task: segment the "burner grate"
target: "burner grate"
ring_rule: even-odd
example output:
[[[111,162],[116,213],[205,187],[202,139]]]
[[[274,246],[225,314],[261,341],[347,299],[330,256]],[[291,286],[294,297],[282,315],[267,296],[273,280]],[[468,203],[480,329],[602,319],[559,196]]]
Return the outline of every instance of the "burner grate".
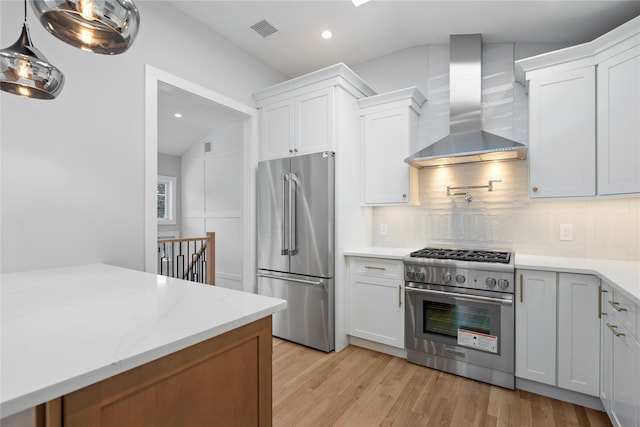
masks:
[[[409,256],[419,258],[431,258],[438,259],[459,260],[481,262],[504,263],[506,264],[510,262],[511,254],[510,252],[476,250],[447,249],[436,248],[425,248],[411,253]]]

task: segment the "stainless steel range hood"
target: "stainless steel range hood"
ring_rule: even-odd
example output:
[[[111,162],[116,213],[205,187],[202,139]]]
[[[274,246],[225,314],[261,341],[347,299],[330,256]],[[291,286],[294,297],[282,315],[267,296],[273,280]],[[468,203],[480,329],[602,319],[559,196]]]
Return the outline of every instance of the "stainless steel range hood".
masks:
[[[482,58],[482,39],[480,34],[470,35],[450,35],[450,135],[438,141],[404,160],[411,165],[419,168],[433,166],[499,160],[526,159],[527,146],[482,130],[482,110],[481,106],[482,86],[481,62]]]

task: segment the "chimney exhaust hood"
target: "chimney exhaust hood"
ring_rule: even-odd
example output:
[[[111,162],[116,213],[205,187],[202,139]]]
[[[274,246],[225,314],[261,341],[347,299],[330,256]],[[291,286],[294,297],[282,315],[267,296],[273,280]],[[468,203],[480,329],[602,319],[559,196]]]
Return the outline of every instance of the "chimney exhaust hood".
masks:
[[[481,68],[482,52],[482,39],[479,33],[469,35],[450,35],[450,135],[438,141],[407,158],[405,162],[418,168],[434,166],[485,161],[525,159],[528,146],[482,130],[482,110],[481,106],[482,86],[482,72]]]

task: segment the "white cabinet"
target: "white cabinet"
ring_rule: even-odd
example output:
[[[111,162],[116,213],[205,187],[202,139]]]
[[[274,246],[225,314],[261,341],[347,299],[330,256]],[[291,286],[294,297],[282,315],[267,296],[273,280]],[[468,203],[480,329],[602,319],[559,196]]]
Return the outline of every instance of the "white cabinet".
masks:
[[[640,193],[640,169],[637,164],[640,153],[640,76],[640,16],[588,43],[516,61],[516,78],[529,88],[529,132],[530,198],[558,198],[599,196]]]
[[[612,288],[608,287],[603,294],[603,309],[607,310],[602,320],[602,350],[603,358],[601,366],[603,382],[602,401],[613,424],[618,427],[637,426],[640,422],[640,345],[637,339],[637,305],[629,300]]]
[[[598,344],[600,339],[600,322],[598,318],[599,279],[595,276],[527,270],[518,270],[519,285],[516,289],[516,376],[541,383],[594,396],[599,396],[599,364],[600,356]]]
[[[293,99],[286,100],[263,106],[260,111],[260,133],[259,154],[260,160],[264,160],[287,157],[293,152],[294,142],[294,114]]]
[[[403,267],[402,261],[372,258],[350,257],[349,266],[349,335],[398,348],[404,348],[404,290]]]
[[[640,47],[637,39],[626,42],[633,43],[632,47],[598,63],[597,84],[597,95],[598,103],[597,112],[598,192],[603,195],[633,193],[640,193],[640,169],[638,165],[640,154]]]
[[[421,107],[426,99],[416,87],[409,88],[358,100],[362,121],[364,176],[364,205],[419,205],[418,184],[418,170],[404,162],[404,159],[417,150],[418,122]]]
[[[261,114],[260,160],[265,160],[334,150],[333,130],[334,116],[333,87],[328,87],[262,106]]]
[[[546,384],[556,385],[556,272],[519,270],[519,285],[516,290],[516,376]]]
[[[600,360],[599,347],[600,333],[599,304],[600,280],[594,276],[578,274],[570,274],[560,273],[558,279],[558,368],[557,373],[558,387],[598,397],[599,393],[599,372]]]
[[[595,106],[595,66],[591,66],[573,70],[532,76],[529,83],[529,132],[530,198],[541,198],[583,196],[592,196],[596,195]]]

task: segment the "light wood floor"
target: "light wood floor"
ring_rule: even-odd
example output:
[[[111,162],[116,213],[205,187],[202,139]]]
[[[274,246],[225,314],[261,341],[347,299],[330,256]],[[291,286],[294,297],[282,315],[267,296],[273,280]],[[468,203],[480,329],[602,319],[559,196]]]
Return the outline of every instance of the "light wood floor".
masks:
[[[450,426],[454,427],[473,426],[612,426],[605,413],[518,390],[512,391],[412,364],[405,360],[354,346],[350,346],[341,352],[328,354],[274,338],[273,371],[273,426],[280,426],[415,426]]]

